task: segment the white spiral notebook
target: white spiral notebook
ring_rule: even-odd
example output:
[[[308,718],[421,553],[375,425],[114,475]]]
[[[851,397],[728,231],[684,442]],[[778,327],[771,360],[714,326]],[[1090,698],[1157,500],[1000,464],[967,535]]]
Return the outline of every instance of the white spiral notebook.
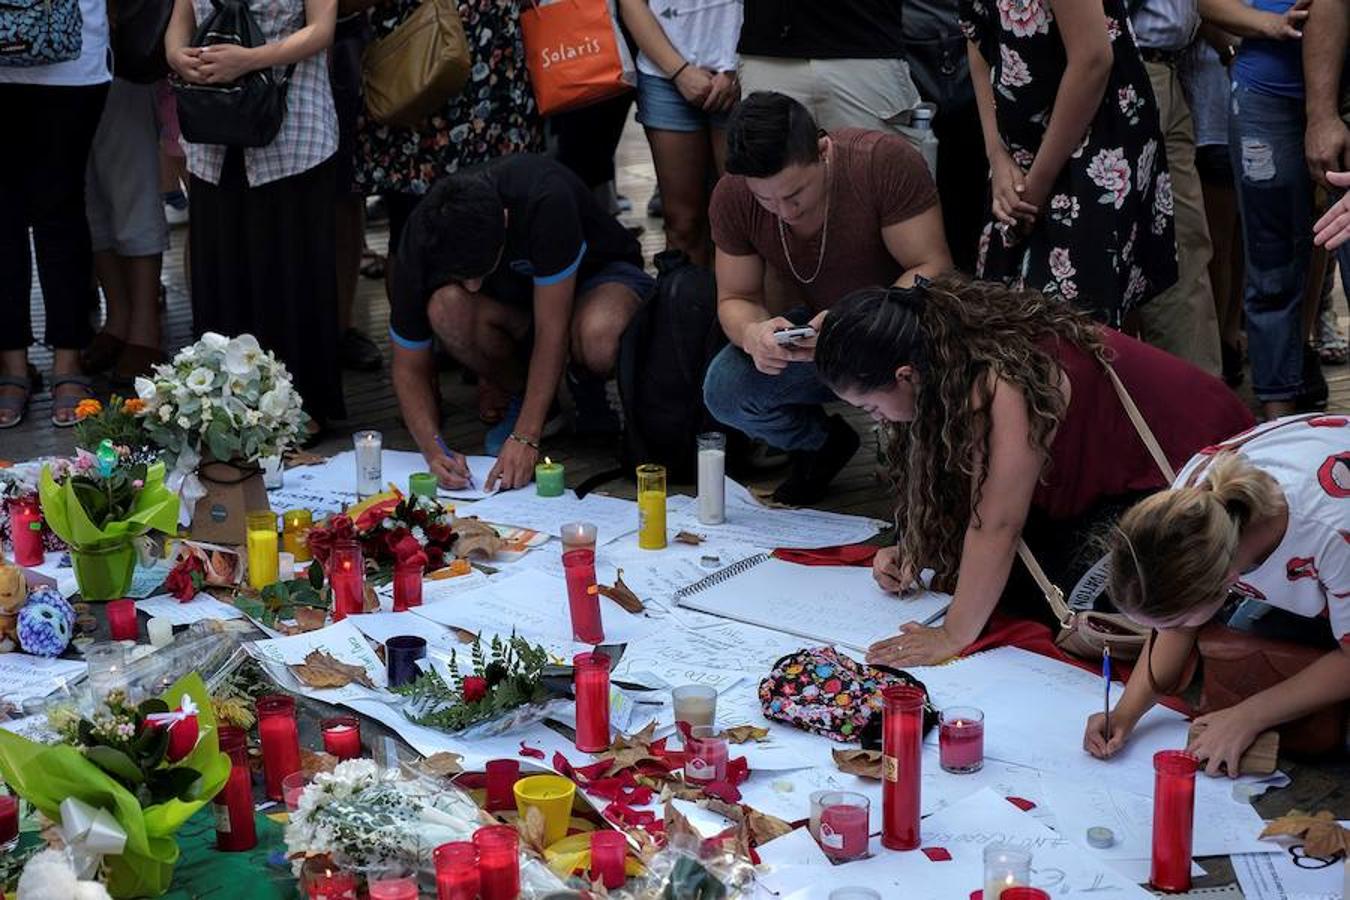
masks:
[[[798,565],[761,553],[731,565],[676,593],[675,599],[678,606],[783,632],[823,644],[831,644],[863,652],[874,642],[897,633],[900,625],[910,621],[928,623],[938,619],[950,604],[951,595],[925,591],[898,597],[880,590],[867,567]]]

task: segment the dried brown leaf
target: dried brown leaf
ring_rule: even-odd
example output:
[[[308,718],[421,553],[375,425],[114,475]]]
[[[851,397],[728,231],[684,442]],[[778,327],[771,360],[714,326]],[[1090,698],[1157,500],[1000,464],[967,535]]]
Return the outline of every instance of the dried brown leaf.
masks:
[[[417,768],[425,774],[437,777],[449,777],[460,774],[464,771],[461,763],[462,759],[461,755],[445,751],[441,751],[429,756],[417,763]]]
[[[749,829],[751,838],[756,846],[761,846],[792,831],[793,827],[790,823],[747,806],[747,825]]]
[[[545,854],[546,845],[545,838],[545,818],[541,810],[536,806],[531,806],[526,809],[525,815],[517,820],[517,829],[520,834],[522,844],[536,853],[542,858]]]
[[[456,519],[455,528],[456,538],[453,549],[457,558],[466,559],[476,556],[486,560],[492,559],[501,550],[502,540],[495,528],[476,519]]]
[[[306,685],[313,688],[340,688],[352,683],[357,683],[370,688],[375,688],[363,666],[347,664],[320,650],[313,650],[306,657],[303,663],[290,666],[293,673]]]
[[[701,535],[686,531],[681,531],[674,536],[675,542],[695,546],[701,545],[705,540]]]
[[[746,859],[750,858],[750,850],[752,838],[745,807],[738,804],[730,804],[714,798],[707,798],[699,801],[700,806],[725,817],[734,823],[736,829],[730,838],[725,838],[719,843],[724,850]]]
[[[380,601],[373,585],[368,583],[364,585],[363,601],[363,612],[378,612],[380,609]]]
[[[301,765],[301,770],[307,777],[311,778],[320,772],[329,773],[333,771],[339,760],[334,756],[325,752],[312,751],[302,748],[300,757]]]
[[[832,753],[837,768],[844,773],[875,780],[882,780],[882,755],[881,751],[859,750],[848,750],[834,749]]]
[[[615,585],[611,586],[597,585],[596,589],[598,593],[611,599],[627,612],[635,614],[641,614],[645,608],[640,598],[623,582],[622,569],[617,569]]]
[[[296,450],[286,455],[285,460],[285,465],[287,469],[298,467],[326,463],[329,458],[322,455],[302,450]]]
[[[1350,831],[1342,827],[1330,811],[1322,811],[1312,815],[1294,809],[1289,814],[1271,821],[1261,833],[1260,838],[1280,836],[1298,837],[1304,839],[1304,851],[1310,857],[1327,858],[1340,854],[1350,854]]]
[[[723,734],[731,744],[742,744],[751,741],[761,742],[766,740],[769,733],[769,728],[746,724],[724,729]]]
[[[609,750],[596,757],[596,762],[608,759],[614,762],[608,774],[613,774],[636,765],[646,759],[656,759],[649,749],[654,739],[656,721],[652,720],[643,729],[631,736],[619,735],[615,738]]]
[[[450,626],[450,629],[461,643],[468,644],[472,644],[477,638],[477,634],[470,630],[456,626]]]
[[[296,606],[294,610],[296,625],[296,633],[304,633],[321,629],[326,626],[327,610],[305,606]]]

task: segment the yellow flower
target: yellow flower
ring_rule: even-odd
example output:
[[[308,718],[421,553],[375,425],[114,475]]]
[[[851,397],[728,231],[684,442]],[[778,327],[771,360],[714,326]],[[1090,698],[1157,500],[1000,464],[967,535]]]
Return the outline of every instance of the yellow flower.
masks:
[[[131,398],[124,401],[122,408],[123,413],[129,415],[139,415],[145,410],[146,406],[145,401],[139,398]]]
[[[103,409],[101,402],[95,399],[90,398],[81,400],[77,405],[75,412],[77,420],[81,420],[90,416],[98,415]]]

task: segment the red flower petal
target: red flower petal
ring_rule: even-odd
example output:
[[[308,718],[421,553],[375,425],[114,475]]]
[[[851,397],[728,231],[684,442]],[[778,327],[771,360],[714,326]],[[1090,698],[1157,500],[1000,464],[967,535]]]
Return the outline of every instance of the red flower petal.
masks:
[[[546,755],[543,750],[528,746],[523,739],[520,743],[520,748],[519,755],[524,757],[542,760]]]
[[[708,796],[714,797],[726,803],[738,803],[742,796],[736,786],[729,781],[720,781],[703,786],[703,793]]]
[[[1019,797],[1007,797],[1006,799],[1012,804],[1023,811],[1029,811],[1036,808],[1036,804],[1029,800]]]
[[[949,851],[942,847],[926,847],[920,849],[930,861],[937,862],[942,862],[951,861],[952,857]]]
[[[727,776],[726,780],[733,785],[738,785],[745,782],[751,773],[748,764],[748,760],[744,757],[739,757],[729,760],[727,768]]]

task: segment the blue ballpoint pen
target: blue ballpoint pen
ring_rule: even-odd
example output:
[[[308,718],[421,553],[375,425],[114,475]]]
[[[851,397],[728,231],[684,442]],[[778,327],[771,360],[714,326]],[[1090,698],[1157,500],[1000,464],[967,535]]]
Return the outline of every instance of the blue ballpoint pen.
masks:
[[[436,433],[435,440],[437,445],[444,455],[453,460],[454,455],[448,447],[439,433]],[[468,488],[476,490],[471,470],[468,475]],[[468,468],[466,459],[466,469]]]
[[[1108,745],[1111,739],[1110,718],[1111,661],[1109,644],[1105,644],[1103,651],[1103,661],[1102,666],[1104,685],[1104,735]]]

